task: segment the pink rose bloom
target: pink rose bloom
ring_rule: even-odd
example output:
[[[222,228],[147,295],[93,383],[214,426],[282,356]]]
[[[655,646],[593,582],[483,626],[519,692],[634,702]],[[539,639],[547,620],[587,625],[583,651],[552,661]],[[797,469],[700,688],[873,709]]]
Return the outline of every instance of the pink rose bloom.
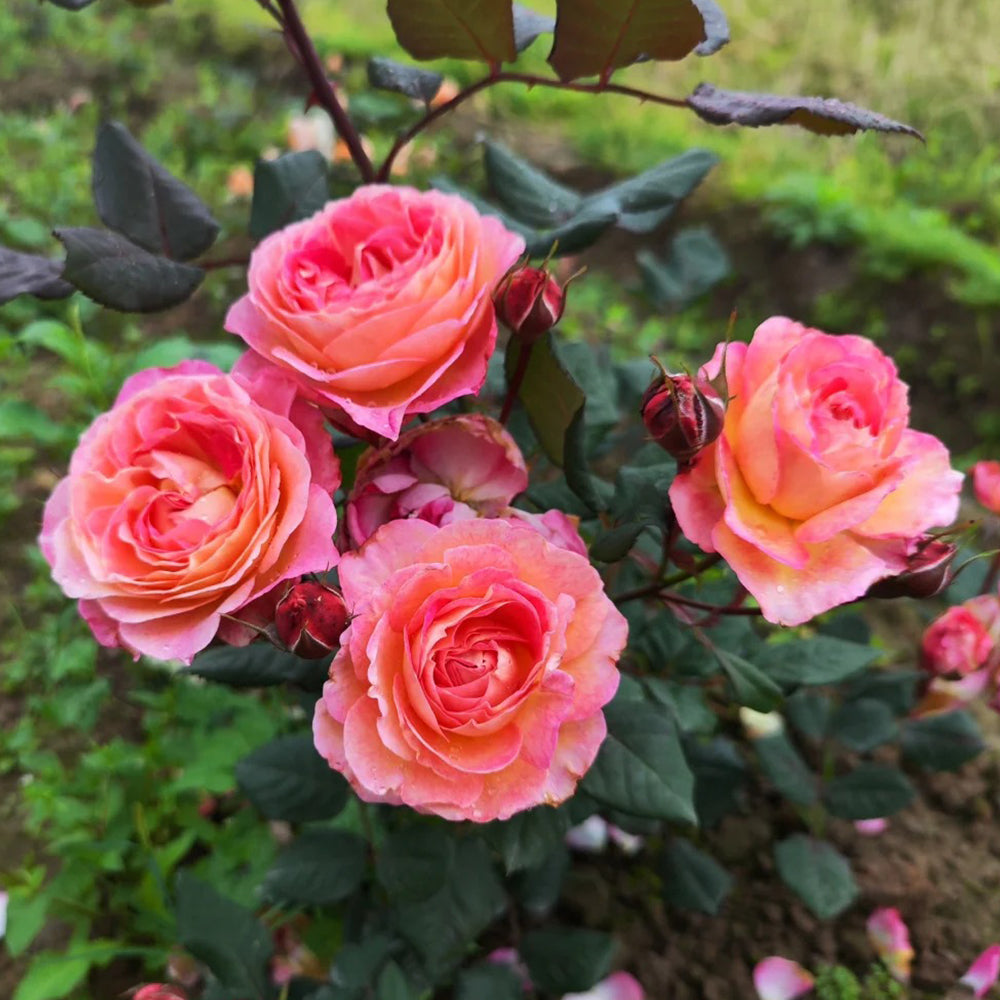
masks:
[[[495,344],[497,325],[491,294],[496,284],[524,250],[524,242],[494,218],[480,216],[471,204],[454,195],[368,184],[347,198],[331,202],[312,218],[288,226],[262,240],[250,259],[247,294],[230,308],[225,328],[243,338],[258,355],[291,373],[324,409],[343,411],[360,426],[395,440],[408,415],[429,412],[459,396],[477,392],[485,380],[487,363]]]
[[[996,643],[996,632],[1000,615],[1000,603],[994,595],[982,595],[963,604],[951,607],[935,620],[925,631],[922,641],[922,664],[927,671],[937,676],[964,677],[984,666],[994,650]]]
[[[587,557],[588,549],[578,530],[579,518],[554,509],[540,513],[533,513],[516,508],[508,508],[499,515],[509,520],[520,522],[534,529],[554,545]]]
[[[980,461],[974,465],[971,471],[975,496],[979,503],[995,514],[1000,514],[1000,461]]]
[[[627,639],[627,623],[605,594],[600,576],[585,558],[552,545],[534,530],[499,519],[463,520],[440,527],[415,519],[387,523],[359,550],[342,557],[339,582],[354,617],[343,637],[314,716],[314,739],[321,756],[347,777],[362,800],[400,804],[455,820],[491,821],[543,803],[556,805],[569,797],[595,757],[607,730],[601,709],[613,696],[620,679],[615,665]]]
[[[496,516],[529,484],[525,462],[515,441],[501,425],[490,417],[477,414],[449,417],[420,424],[404,433],[397,441],[380,449],[368,449],[361,457],[344,516],[352,545],[359,546],[382,525],[393,520],[415,517],[436,525],[483,516]]]
[[[698,455],[692,469],[679,473],[669,493],[684,535],[707,552],[719,552],[759,604],[765,618],[778,624],[797,625],[835,606],[861,597],[874,581],[899,574],[907,568],[908,541],[932,526],[949,524],[957,514],[962,476],[950,468],[948,451],[935,437],[908,429],[907,387],[898,378],[894,364],[865,337],[829,335],[784,318],[771,318],[757,328],[750,344],[719,345],[711,362],[701,370],[702,377],[715,378],[725,360],[729,402],[722,436]]]
[[[234,629],[226,616],[240,617],[241,608],[265,606],[281,582],[331,568],[339,559],[332,540],[337,518],[331,495],[339,483],[339,468],[317,409],[297,404],[294,393],[277,384],[257,403],[235,379],[202,362],[187,362],[171,370],[151,369],[127,379],[112,410],[99,417],[81,437],[66,475],[46,503],[40,544],[56,581],[68,596],[79,599],[80,610],[100,643],[161,659],[178,659],[187,663],[223,629],[231,642],[246,643],[253,633]]]

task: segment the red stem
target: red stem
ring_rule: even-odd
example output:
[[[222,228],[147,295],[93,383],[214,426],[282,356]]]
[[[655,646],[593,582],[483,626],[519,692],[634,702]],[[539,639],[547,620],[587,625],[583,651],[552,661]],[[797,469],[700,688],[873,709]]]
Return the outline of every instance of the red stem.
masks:
[[[682,99],[667,97],[624,86],[602,82],[590,84],[511,72],[497,72],[470,85],[459,92],[454,98],[430,110],[417,122],[398,137],[376,175],[379,182],[387,182],[390,176],[392,165],[400,151],[428,126],[477,93],[497,83],[521,83],[530,87],[537,86],[576,92],[597,94],[608,93],[632,97],[645,101],[676,107],[687,107],[687,102]]]
[[[533,343],[522,344],[516,366],[508,388],[499,418],[499,422],[505,426],[510,415],[515,400],[525,377],[533,348]]]
[[[317,101],[327,112],[333,121],[338,134],[345,143],[364,183],[372,183],[375,179],[375,170],[363,147],[358,132],[350,118],[339,102],[321,63],[319,55],[304,25],[293,0],[277,0],[282,14],[283,27],[287,37],[293,44],[293,49],[311,84]]]
[[[659,598],[665,602],[722,615],[761,616],[763,612],[758,608],[749,608],[733,606],[720,606],[692,599],[669,593],[661,593]]]

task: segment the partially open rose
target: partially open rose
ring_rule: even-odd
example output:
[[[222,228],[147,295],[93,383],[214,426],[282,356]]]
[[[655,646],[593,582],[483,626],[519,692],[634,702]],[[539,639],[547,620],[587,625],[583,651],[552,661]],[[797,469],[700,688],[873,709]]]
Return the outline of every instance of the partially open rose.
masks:
[[[204,362],[187,362],[172,370],[150,369],[127,380],[112,410],[99,417],[82,436],[67,473],[46,504],[40,543],[55,580],[70,597],[80,598],[80,610],[101,643],[158,658],[188,661],[249,605],[259,604],[284,581],[331,568],[339,558],[331,538],[337,523],[331,494],[339,483],[339,468],[318,412],[296,400],[294,391],[276,381],[257,403],[237,381]],[[252,634],[228,629],[228,641],[248,641]]]
[[[706,551],[720,553],[758,603],[766,619],[780,624],[797,625],[828,609],[860,597],[877,580],[902,573],[908,566],[909,541],[933,526],[946,525],[956,517],[962,476],[951,469],[947,449],[934,437],[908,428],[907,388],[898,378],[894,364],[871,341],[857,336],[832,336],[784,318],[771,318],[757,329],[750,344],[721,345],[701,374],[716,377],[725,358],[729,403],[722,436],[698,455],[693,468],[678,475],[669,492],[683,534]]]
[[[466,520],[439,527],[412,518],[383,525],[358,551],[343,556],[339,580],[353,618],[335,658],[313,721],[318,752],[347,777],[363,800],[400,803],[453,820],[493,821],[542,803],[557,804],[569,796],[594,759],[607,730],[602,710],[619,685],[615,664],[627,639],[627,623],[605,594],[600,577],[584,557],[553,545],[531,528],[501,519]]]

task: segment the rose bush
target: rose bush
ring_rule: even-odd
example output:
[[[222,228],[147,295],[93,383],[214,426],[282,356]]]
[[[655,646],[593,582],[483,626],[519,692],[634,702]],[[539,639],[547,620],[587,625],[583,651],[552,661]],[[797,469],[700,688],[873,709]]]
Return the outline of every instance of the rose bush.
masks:
[[[424,413],[481,388],[498,331],[491,295],[495,285],[524,250],[524,239],[506,230],[496,218],[481,216],[466,200],[439,192],[371,185],[330,204],[311,218],[282,229],[263,240],[252,255],[248,275],[249,292],[230,308],[225,328],[243,338],[258,355],[292,374],[324,408],[342,412],[362,427],[395,440],[407,415]]]
[[[957,514],[961,475],[951,469],[947,450],[935,437],[909,429],[907,391],[890,359],[865,337],[829,335],[779,316],[758,326],[750,343],[720,345],[701,376],[715,379],[724,363],[730,401],[721,437],[696,458],[693,468],[679,473],[669,492],[682,532],[705,551],[721,553],[771,622],[797,625],[832,607],[861,597],[873,582],[905,571],[910,540],[932,526],[949,524]]]
[[[627,640],[627,623],[604,593],[600,577],[583,557],[552,545],[533,530],[503,520],[483,519],[437,527],[419,520],[394,521],[380,528],[359,552],[344,555],[339,578],[352,619],[315,712],[314,736],[318,752],[348,779],[364,800],[400,803],[451,819],[500,820],[532,805],[563,802],[592,763],[607,730],[602,710],[619,685],[615,664]]]
[[[57,486],[46,505],[40,543],[54,577],[68,595],[79,599],[81,612],[101,644],[124,647],[134,654],[190,662],[245,607],[277,593],[278,585],[307,573],[328,570],[339,558],[332,540],[337,518],[331,494],[339,484],[339,467],[318,411],[299,402],[285,379],[272,380],[262,406],[238,381],[204,362],[187,362],[172,369],[149,369],[126,381],[114,405],[85,431],[72,457],[68,474]],[[229,626],[226,639],[237,644],[248,642],[254,633]]]

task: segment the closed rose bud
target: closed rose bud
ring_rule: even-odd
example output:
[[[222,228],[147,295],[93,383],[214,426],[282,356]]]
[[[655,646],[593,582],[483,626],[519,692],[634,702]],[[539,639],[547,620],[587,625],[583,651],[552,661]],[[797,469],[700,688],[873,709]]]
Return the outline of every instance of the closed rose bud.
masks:
[[[493,295],[498,318],[524,343],[532,343],[557,324],[563,313],[565,302],[564,290],[551,276],[545,267],[535,268],[524,265],[513,268],[501,281]]]
[[[924,632],[921,647],[921,664],[928,673],[944,678],[962,678],[978,672],[989,663],[997,646],[998,627],[1000,623],[1000,601],[995,595],[982,595],[950,608],[935,620]]]
[[[292,653],[307,659],[316,659],[324,657],[339,644],[339,640],[347,625],[349,617],[343,598],[335,591],[317,582],[303,581],[293,586],[277,605],[275,613],[275,629],[280,640]]]
[[[153,983],[145,985],[138,989],[133,996],[133,1000],[188,1000],[187,995],[180,987],[164,984]]]
[[[714,386],[706,379],[685,374],[669,374],[661,367],[661,375],[654,379],[642,398],[641,411],[643,420],[653,440],[676,459],[682,467],[688,465],[701,450],[715,441],[721,433],[725,424],[726,403]]]
[[[908,559],[908,566],[904,573],[878,581],[866,592],[866,597],[885,598],[910,597],[920,599],[932,597],[944,590],[951,582],[953,576],[952,565],[957,553],[957,546],[937,539],[918,539]]]

